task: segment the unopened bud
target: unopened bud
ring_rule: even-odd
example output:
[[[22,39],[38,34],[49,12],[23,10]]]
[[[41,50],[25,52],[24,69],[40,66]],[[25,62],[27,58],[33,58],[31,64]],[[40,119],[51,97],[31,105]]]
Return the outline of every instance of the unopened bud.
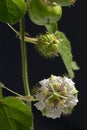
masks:
[[[41,55],[47,58],[49,58],[54,57],[58,55],[58,46],[60,42],[53,33],[51,34],[48,33],[44,35],[40,35],[40,37],[38,39],[37,46],[36,47],[38,51],[39,51]]]

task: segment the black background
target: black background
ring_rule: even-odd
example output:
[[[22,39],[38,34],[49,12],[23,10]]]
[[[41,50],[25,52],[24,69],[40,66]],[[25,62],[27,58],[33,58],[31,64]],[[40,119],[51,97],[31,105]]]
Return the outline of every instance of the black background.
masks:
[[[47,117],[42,117],[41,113],[34,108],[33,109],[35,125],[36,130],[87,130],[87,118],[86,120],[87,114],[87,67],[86,69],[87,63],[87,36],[87,32],[86,28],[87,28],[86,22],[87,24],[86,7],[86,0],[78,0],[74,7],[73,6],[69,8],[63,8],[63,14],[62,18],[59,23],[59,30],[63,31],[69,39],[71,42],[72,48],[72,52],[74,56],[74,60],[76,60],[81,69],[74,74],[76,75],[74,80],[76,84],[76,87],[79,91],[79,102],[78,104],[73,111],[72,115],[67,117],[62,117],[59,119],[54,120],[46,118]],[[23,87],[21,72],[21,54],[20,45],[19,41],[15,35],[15,33],[5,24],[0,22],[0,82],[2,82],[8,87],[16,91],[21,94],[24,94]],[[34,48],[31,44],[27,43],[28,66],[29,76],[29,80],[31,88],[36,85],[37,82],[45,78],[47,78],[52,74],[57,75],[61,75],[65,73],[66,71],[65,67],[61,59],[56,57],[56,58],[49,60],[47,60],[41,57]],[[37,26],[30,21],[27,15],[26,16],[26,32],[28,32],[32,37],[40,33],[45,32],[45,28],[40,26]],[[4,91],[4,96],[8,95],[12,95],[8,92]],[[14,25],[14,27],[18,29],[18,25]]]

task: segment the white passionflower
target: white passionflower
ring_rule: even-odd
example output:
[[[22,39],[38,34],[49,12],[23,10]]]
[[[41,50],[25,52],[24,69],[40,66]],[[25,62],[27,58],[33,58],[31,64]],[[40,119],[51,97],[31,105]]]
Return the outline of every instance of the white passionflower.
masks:
[[[35,96],[37,100],[38,98],[38,102],[34,104],[37,109],[41,111],[43,115],[53,119],[58,118],[63,114],[65,115],[70,114],[71,114],[72,111],[74,106],[77,104],[78,100],[77,98],[78,92],[75,87],[75,83],[70,79],[66,77],[63,77],[51,75],[51,77],[47,79],[45,79],[39,82],[40,85],[39,90],[36,94]]]

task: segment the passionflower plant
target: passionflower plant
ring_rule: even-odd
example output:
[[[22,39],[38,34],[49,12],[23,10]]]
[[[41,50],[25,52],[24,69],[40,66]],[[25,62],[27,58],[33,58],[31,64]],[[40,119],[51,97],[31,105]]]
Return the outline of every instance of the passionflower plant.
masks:
[[[42,112],[42,115],[47,117],[55,119],[56,118],[60,118],[62,114],[63,115],[67,115],[71,114],[74,107],[77,103],[78,102],[77,95],[78,97],[78,92],[75,87],[75,83],[70,79],[64,76],[64,77],[57,76],[51,75],[51,77],[47,79],[45,79],[39,82],[40,87],[38,87],[38,89],[37,94],[36,92],[35,96],[38,101],[34,104],[36,108]]]

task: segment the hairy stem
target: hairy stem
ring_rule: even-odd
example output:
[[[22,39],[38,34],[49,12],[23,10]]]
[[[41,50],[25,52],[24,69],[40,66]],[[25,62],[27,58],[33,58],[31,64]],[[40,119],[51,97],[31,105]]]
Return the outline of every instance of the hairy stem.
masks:
[[[38,40],[39,39],[35,38],[28,37],[24,35],[24,42],[32,43],[32,44],[36,45]],[[16,34],[19,38],[20,40],[21,38],[21,36],[19,35],[21,35],[14,27],[9,24],[7,24],[12,31],[16,33]]]
[[[30,94],[30,87],[28,82],[28,71],[27,71],[27,53],[26,53],[26,45],[24,40],[24,33],[26,33],[24,32],[25,31],[25,28],[24,28],[24,19],[22,19],[20,20],[20,36],[21,38],[20,38],[20,41],[21,41],[21,55],[22,55],[22,76],[23,76],[24,91],[25,90],[25,94],[26,96],[31,96],[31,94]],[[27,103],[30,109],[31,109],[31,102],[27,102]],[[32,127],[31,130],[34,130],[33,123],[32,123]],[[32,113],[32,110],[31,110]],[[32,122],[33,122],[33,121]]]
[[[30,96],[30,92],[29,87],[28,78],[27,65],[27,58],[26,49],[26,45],[24,39],[24,19],[21,19],[20,22],[20,34],[21,40],[20,38],[21,44],[21,48],[22,62],[22,74],[24,87],[25,93],[26,96]]]
[[[29,42],[34,44],[35,46],[37,43],[38,39],[37,38],[33,38],[25,36],[24,39],[25,42]]]
[[[22,95],[8,88],[3,85],[5,84],[0,83],[0,88],[6,89],[8,91],[16,95],[17,96],[21,97]]]
[[[11,31],[12,29],[14,33],[15,32],[18,37],[20,34],[20,33],[9,24],[6,24],[10,27]]]

